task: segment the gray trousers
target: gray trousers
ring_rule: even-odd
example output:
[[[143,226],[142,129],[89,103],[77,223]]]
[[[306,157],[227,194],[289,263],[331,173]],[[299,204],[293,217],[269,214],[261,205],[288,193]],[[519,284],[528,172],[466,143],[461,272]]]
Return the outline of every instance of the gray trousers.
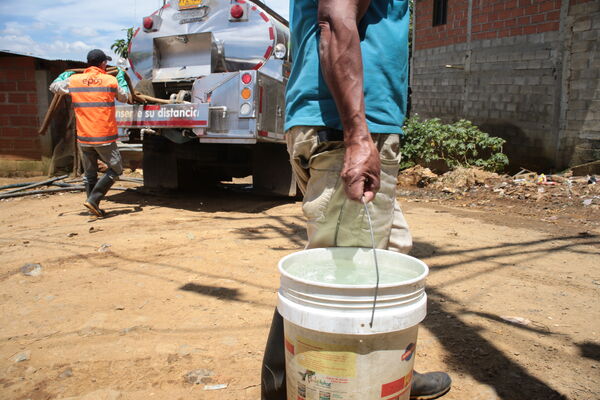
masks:
[[[93,185],[98,181],[97,176],[98,170],[97,161],[99,157],[108,167],[106,174],[110,176],[113,180],[117,180],[123,171],[122,163],[120,153],[118,149],[117,144],[114,142],[106,145],[96,146],[84,146],[80,145],[82,163],[84,170],[84,182]]]

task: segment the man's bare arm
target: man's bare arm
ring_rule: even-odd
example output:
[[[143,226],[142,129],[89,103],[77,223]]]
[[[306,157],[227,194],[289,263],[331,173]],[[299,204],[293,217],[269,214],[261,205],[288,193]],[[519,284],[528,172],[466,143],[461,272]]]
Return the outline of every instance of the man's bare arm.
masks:
[[[378,152],[372,140],[366,124],[363,85],[363,70],[358,27],[358,23],[365,13],[371,0],[319,0],[318,11],[318,19],[320,30],[320,42],[319,49],[321,68],[325,81],[333,96],[343,126],[346,151],[343,170],[341,175],[344,181],[346,194],[352,200],[359,201],[364,194],[366,201],[372,200],[380,185],[380,161]]]

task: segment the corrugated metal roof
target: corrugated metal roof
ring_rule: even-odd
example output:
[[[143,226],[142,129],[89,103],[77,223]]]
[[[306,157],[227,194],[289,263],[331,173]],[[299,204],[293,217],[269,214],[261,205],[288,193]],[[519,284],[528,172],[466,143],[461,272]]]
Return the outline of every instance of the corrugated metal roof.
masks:
[[[61,58],[55,59],[47,58],[34,55],[34,54],[23,53],[17,52],[10,50],[0,50],[0,55],[6,54],[7,55],[14,55],[28,57],[49,61],[61,61],[75,63],[81,63],[85,64],[85,61],[81,60],[59,59]]]

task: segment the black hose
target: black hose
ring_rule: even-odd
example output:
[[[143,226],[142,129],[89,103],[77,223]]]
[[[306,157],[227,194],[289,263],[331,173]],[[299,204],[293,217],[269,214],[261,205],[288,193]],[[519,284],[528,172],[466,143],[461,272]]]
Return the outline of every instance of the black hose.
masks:
[[[49,193],[65,191],[80,191],[84,190],[84,187],[72,186],[74,187],[64,187],[47,189],[30,191],[20,192],[0,195],[0,199],[10,198],[15,197],[19,197],[38,194],[42,194]]]
[[[31,188],[47,185],[56,181],[64,179],[68,177],[68,175],[62,175],[62,176],[51,178],[44,181],[29,184],[20,187],[3,193],[3,195],[22,191]]]
[[[14,188],[26,186],[30,184],[29,182],[25,183],[20,183],[10,184],[2,186],[0,186],[0,190]]]

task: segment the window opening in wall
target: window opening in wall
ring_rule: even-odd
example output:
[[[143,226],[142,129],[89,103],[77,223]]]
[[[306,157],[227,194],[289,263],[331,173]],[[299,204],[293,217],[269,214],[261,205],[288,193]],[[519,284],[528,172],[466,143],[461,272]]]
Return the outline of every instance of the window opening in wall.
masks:
[[[433,19],[432,26],[444,25],[447,21],[447,8],[448,0],[433,0]]]

